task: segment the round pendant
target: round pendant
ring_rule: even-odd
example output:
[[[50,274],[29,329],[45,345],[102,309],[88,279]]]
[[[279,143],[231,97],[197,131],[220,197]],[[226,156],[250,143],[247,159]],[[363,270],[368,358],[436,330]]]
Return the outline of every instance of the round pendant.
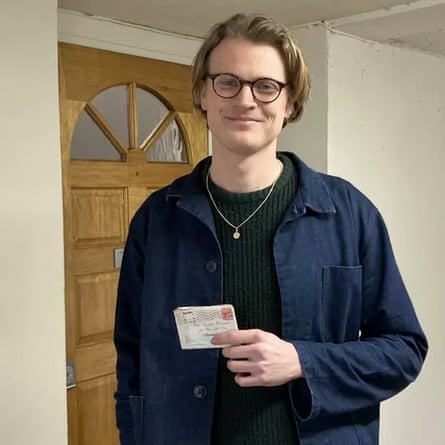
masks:
[[[240,234],[237,229],[233,234],[233,239],[237,240],[238,239],[240,238]]]

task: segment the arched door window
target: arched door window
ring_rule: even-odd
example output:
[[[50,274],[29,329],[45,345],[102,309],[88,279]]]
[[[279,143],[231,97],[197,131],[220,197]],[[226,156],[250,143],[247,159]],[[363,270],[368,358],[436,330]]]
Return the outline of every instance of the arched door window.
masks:
[[[108,88],[100,93],[87,103],[77,121],[72,140],[70,158],[76,160],[127,161],[130,153],[135,150],[144,152],[147,162],[177,162],[188,163],[187,147],[180,121],[176,113],[158,97],[148,90],[133,82],[125,85],[119,85]]]

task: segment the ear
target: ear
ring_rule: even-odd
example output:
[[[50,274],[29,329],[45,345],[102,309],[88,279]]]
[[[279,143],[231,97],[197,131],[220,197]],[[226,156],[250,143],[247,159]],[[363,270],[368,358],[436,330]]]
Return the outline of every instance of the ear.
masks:
[[[294,102],[291,100],[289,100],[286,107],[285,114],[285,118],[287,122],[289,118],[292,114],[294,109]]]
[[[201,85],[200,92],[200,105],[202,110],[207,111],[207,82],[204,80]]]

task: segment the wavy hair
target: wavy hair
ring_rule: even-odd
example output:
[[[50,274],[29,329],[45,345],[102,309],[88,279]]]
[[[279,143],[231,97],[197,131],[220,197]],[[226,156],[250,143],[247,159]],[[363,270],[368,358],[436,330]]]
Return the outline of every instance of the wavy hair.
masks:
[[[225,21],[215,25],[210,31],[195,57],[192,66],[192,91],[194,106],[203,113],[200,102],[201,89],[208,73],[210,56],[213,50],[226,38],[241,38],[252,42],[271,45],[279,51],[284,62],[287,79],[289,86],[289,100],[293,102],[293,110],[288,120],[284,122],[283,127],[289,122],[298,120],[301,116],[305,105],[309,97],[310,89],[310,79],[306,63],[301,50],[296,40],[291,34],[287,27],[265,16],[254,14],[239,13]]]

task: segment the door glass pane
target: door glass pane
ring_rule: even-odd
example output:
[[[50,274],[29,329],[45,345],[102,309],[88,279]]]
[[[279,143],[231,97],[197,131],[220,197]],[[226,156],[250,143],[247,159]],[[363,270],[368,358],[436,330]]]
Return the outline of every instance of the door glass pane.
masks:
[[[161,121],[166,117],[169,112],[168,108],[155,96],[149,92],[141,88],[136,88],[137,117],[138,131],[138,143],[140,148],[143,145],[144,141],[149,137]]]
[[[175,119],[173,120],[162,135],[159,138],[153,146],[147,151],[147,160],[153,162],[187,162],[188,160],[182,133]]]
[[[83,160],[105,160],[120,161],[121,157],[119,152],[115,148],[109,140],[87,113],[83,111],[78,120],[73,134],[70,159]]]
[[[91,102],[103,117],[109,128],[111,128],[124,147],[129,147],[128,115],[127,102],[128,104],[127,93],[127,86],[121,85],[106,89],[96,96],[94,98]]]

